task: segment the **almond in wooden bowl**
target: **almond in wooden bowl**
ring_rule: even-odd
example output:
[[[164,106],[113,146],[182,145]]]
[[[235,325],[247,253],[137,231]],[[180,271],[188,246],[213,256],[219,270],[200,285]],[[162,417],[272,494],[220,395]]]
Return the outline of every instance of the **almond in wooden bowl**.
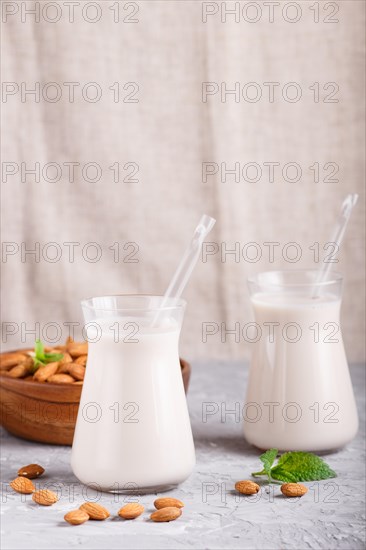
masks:
[[[76,381],[73,377],[68,374],[55,374],[51,376],[46,380],[50,383],[59,384],[72,384]]]
[[[0,354],[0,370],[3,371],[7,371],[12,367],[14,367],[26,360],[28,356],[20,351],[18,352],[14,352],[4,353]]]
[[[35,373],[29,374],[28,368],[33,360],[31,356],[32,350],[19,350],[0,354],[0,405],[1,425],[11,433],[28,440],[54,444],[67,445],[72,445],[74,431],[83,383],[83,377],[87,369],[84,365],[87,359],[87,343],[68,341],[65,346],[61,345],[48,349],[53,353],[65,353],[66,360],[55,361],[39,368]],[[188,362],[180,359],[184,388],[187,393],[191,368]],[[14,368],[16,376],[8,375]],[[25,363],[29,366],[17,368]]]
[[[86,369],[85,367],[79,364],[75,363],[71,363],[70,365],[69,363],[69,373],[76,381],[80,381],[84,380],[85,373]]]
[[[88,346],[87,342],[78,343],[74,342],[71,342],[67,347],[67,351],[73,359],[74,358],[78,358],[78,357],[87,355],[88,351]]]
[[[29,358],[23,361],[9,370],[7,372],[8,376],[14,378],[23,378],[29,376],[32,372],[32,367],[33,361],[29,356]]]
[[[49,378],[55,374],[56,374],[58,367],[58,362],[53,362],[38,368],[33,377],[35,381],[40,382],[46,382]]]
[[[74,364],[75,363],[84,367],[86,366],[87,359],[87,355],[82,355],[84,356],[80,356],[74,360]]]

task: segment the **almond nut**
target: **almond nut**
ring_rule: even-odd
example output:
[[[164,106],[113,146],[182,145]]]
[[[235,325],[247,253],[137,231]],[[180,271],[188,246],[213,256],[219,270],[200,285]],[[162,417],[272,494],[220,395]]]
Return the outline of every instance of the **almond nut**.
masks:
[[[64,516],[64,520],[72,525],[79,525],[89,520],[89,515],[84,511],[80,509],[76,509],[69,512]]]
[[[75,359],[74,363],[76,363],[85,367],[87,362],[87,355],[82,355]]]
[[[300,497],[304,495],[308,492],[308,488],[302,484],[298,483],[288,483],[281,485],[281,492],[287,497]]]
[[[25,360],[22,362],[20,364],[28,366],[31,370],[33,370],[34,364],[34,358],[31,356],[27,355]]]
[[[87,355],[88,351],[88,346],[87,342],[84,342],[80,343],[72,343],[68,345],[67,350],[69,354],[73,357],[79,357],[83,355]]]
[[[25,362],[11,368],[8,372],[8,376],[14,378],[23,378],[28,375],[31,371],[31,367]]]
[[[10,368],[15,366],[24,361],[27,357],[27,356],[21,353],[16,352],[14,353],[4,353],[0,355],[0,370],[7,370]]]
[[[83,504],[82,504],[79,508],[87,513],[92,520],[104,520],[110,516],[110,514],[108,510],[104,507],[96,503],[91,502],[87,502]]]
[[[63,365],[65,364],[72,363],[72,358],[69,353],[63,352],[63,356],[61,360],[59,361],[59,365]]]
[[[48,378],[47,381],[48,383],[65,384],[69,384],[74,382],[74,378],[71,376],[67,374],[54,374]]]
[[[17,477],[12,482],[11,480],[10,485],[14,491],[15,491],[22,494],[30,494],[34,492],[35,491],[35,487],[31,480],[26,478],[27,477]]]
[[[40,382],[44,382],[51,376],[55,374],[58,368],[58,362],[52,362],[44,366],[38,368],[34,375],[34,380]]]
[[[72,377],[73,375],[73,378],[80,381],[84,379],[85,373],[85,367],[75,363],[73,363],[69,365],[69,372]]]
[[[166,522],[173,521],[180,517],[182,513],[181,509],[174,507],[166,507],[160,509],[156,511],[151,514],[150,519],[155,522]]]
[[[156,509],[160,509],[168,507],[183,508],[185,504],[181,501],[177,499],[169,497],[165,497],[163,498],[159,498],[154,501],[154,505]]]
[[[243,480],[235,483],[235,488],[239,493],[247,495],[250,495],[258,493],[260,489],[260,486],[256,483],[252,481],[248,480]]]
[[[124,506],[118,511],[118,515],[123,518],[126,519],[134,519],[141,515],[144,511],[144,506],[138,503],[129,503]]]
[[[32,497],[33,501],[41,505],[48,506],[49,506],[55,503],[59,500],[57,495],[52,491],[47,489],[42,489],[33,493]]]
[[[56,374],[69,374],[69,368],[72,363],[62,363],[64,364],[59,364]]]
[[[18,476],[21,476],[30,479],[34,479],[42,475],[45,471],[43,467],[37,464],[30,464],[28,465],[23,467],[18,470]]]
[[[24,361],[13,367],[8,371],[9,376],[15,378],[22,378],[27,375],[31,373],[32,373],[34,364],[33,358],[28,356],[29,357],[26,357]]]

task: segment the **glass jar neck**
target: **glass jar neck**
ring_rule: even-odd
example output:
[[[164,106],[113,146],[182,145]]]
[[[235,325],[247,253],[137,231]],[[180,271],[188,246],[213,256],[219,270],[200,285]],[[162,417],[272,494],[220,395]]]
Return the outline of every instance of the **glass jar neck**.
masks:
[[[325,300],[328,298],[332,300],[341,298],[342,290],[342,278],[338,273],[332,272],[328,276],[327,280],[319,282],[319,270],[285,270],[283,271],[273,271],[263,272],[248,279],[249,290],[252,297],[257,295],[286,296],[289,298],[320,299]]]
[[[94,297],[81,302],[84,318],[86,323],[101,321],[105,322],[109,322],[125,320],[126,322],[129,320],[137,322],[142,326],[155,328],[166,325],[169,320],[180,326],[183,319],[186,303],[184,300],[178,300],[171,298],[167,299],[161,296],[143,295],[112,295],[110,296]]]

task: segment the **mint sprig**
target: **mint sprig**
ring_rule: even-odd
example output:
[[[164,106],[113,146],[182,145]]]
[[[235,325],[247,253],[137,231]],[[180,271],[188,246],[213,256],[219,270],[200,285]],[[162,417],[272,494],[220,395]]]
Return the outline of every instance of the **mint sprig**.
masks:
[[[322,480],[336,477],[336,473],[319,457],[313,453],[301,452],[288,452],[280,456],[276,465],[272,466],[278,453],[278,449],[270,449],[259,457],[264,466],[261,471],[252,473],[252,476],[267,476],[270,483],[272,479],[284,482],[315,481]]]
[[[40,367],[52,362],[59,361],[63,358],[63,353],[51,353],[45,352],[43,343],[38,338],[35,342],[35,347],[34,349],[35,355],[33,358],[33,370],[34,372]]]
[[[278,453],[278,449],[270,449],[260,456],[260,460],[261,460],[264,466],[263,470],[268,477],[269,481],[271,481],[271,468],[274,461]]]

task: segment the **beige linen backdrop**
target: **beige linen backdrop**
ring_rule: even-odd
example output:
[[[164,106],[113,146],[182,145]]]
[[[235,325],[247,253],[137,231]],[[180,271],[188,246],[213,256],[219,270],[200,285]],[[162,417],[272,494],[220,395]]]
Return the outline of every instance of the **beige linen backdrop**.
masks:
[[[59,323],[66,338],[65,322],[83,322],[79,302],[85,297],[115,293],[163,293],[202,213],[213,215],[218,221],[208,238],[210,255],[200,260],[184,295],[188,302],[181,340],[181,354],[191,360],[199,357],[246,359],[252,350],[248,342],[220,332],[223,322],[228,330],[253,320],[245,278],[264,269],[319,267],[315,256],[319,242],[321,260],[343,197],[351,191],[361,194],[336,266],[345,278],[342,318],[347,354],[351,361],[364,360],[364,136],[363,132],[364,2],[349,0],[329,3],[297,2],[286,8],[283,1],[275,8],[273,23],[269,19],[269,8],[262,2],[239,2],[239,18],[221,13],[222,2],[207,3],[184,1],[95,2],[93,6],[82,0],[74,7],[73,22],[66,2],[40,2],[39,22],[23,8],[35,9],[35,2],[4,2],[2,30],[3,128],[2,224],[3,258],[2,300],[3,348],[8,349],[33,341],[35,335],[24,333],[40,323],[41,337],[51,340],[56,332],[46,323]],[[220,330],[203,341],[203,323]],[[239,182],[220,168],[232,169],[239,162]],[[270,182],[268,163],[279,163]],[[268,242],[279,243],[270,259]],[[39,257],[24,253],[39,246]],[[239,95],[223,94],[227,91],[239,86]],[[223,254],[236,247],[240,256]],[[25,92],[38,87],[39,97]],[[36,169],[40,170],[39,178],[25,170]],[[300,166],[300,181],[293,181]],[[217,172],[204,178],[203,171]],[[274,95],[269,101],[270,81]],[[233,9],[234,1],[222,5]]]

